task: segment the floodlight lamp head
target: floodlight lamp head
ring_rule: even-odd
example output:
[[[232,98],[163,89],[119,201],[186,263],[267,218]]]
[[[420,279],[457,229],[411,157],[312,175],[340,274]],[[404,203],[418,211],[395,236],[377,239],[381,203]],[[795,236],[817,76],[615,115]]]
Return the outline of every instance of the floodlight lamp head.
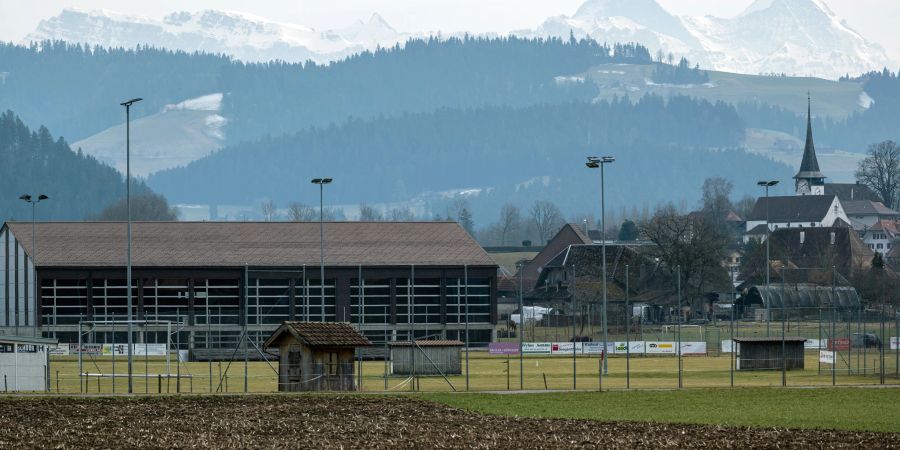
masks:
[[[600,159],[598,157],[592,156],[588,156],[587,158],[586,167],[591,168],[598,168],[600,163]]]
[[[38,196],[38,201],[47,200],[50,198],[46,195],[42,194]]]
[[[24,194],[20,196],[19,199],[28,202],[30,202],[32,197],[28,194]]]
[[[774,186],[778,184],[779,182],[779,180],[773,180],[769,182],[769,186]]]
[[[611,156],[604,156],[601,160],[602,163],[611,163],[615,161],[615,158]]]
[[[323,184],[329,184],[334,180],[331,178],[324,178],[322,181]]]
[[[315,178],[311,180],[311,183],[316,184],[320,184],[322,183],[322,179],[320,178]]]
[[[139,102],[143,100],[142,98],[134,98],[121,103],[119,104],[122,106],[129,107],[133,104]]]

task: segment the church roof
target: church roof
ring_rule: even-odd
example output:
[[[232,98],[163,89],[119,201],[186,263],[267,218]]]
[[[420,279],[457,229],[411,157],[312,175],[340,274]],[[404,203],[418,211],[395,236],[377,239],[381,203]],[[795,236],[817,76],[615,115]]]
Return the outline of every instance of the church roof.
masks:
[[[820,170],[816,155],[813,139],[811,123],[811,108],[808,102],[808,110],[807,133],[804,151],[800,168],[794,179],[810,178],[827,178]]]

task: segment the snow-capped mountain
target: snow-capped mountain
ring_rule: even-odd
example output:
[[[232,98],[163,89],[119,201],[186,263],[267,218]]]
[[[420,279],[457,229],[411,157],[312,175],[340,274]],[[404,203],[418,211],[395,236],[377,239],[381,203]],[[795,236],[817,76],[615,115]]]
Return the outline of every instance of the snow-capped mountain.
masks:
[[[676,58],[684,56],[706,68],[748,74],[770,73],[831,78],[894,66],[881,46],[866,39],[833,13],[822,0],[757,0],[738,16],[732,18],[702,17],[678,17],[668,12],[654,0],[587,0],[573,15],[547,18],[537,29],[516,31],[511,34],[523,36],[591,37],[602,42],[641,42],[654,52],[673,53]],[[245,61],[265,61],[277,59],[293,62],[311,60],[321,63],[335,60],[364,50],[390,46],[428,33],[405,33],[396,30],[377,14],[344,28],[324,31],[298,25],[278,22],[244,13],[211,10],[173,13],[160,20],[105,11],[89,12],[67,8],[59,15],[43,21],[24,41],[56,39],[95,45],[132,47],[147,44],[166,48],[227,54]]]
[[[892,65],[883,47],[867,40],[832,12],[822,0],[757,0],[738,16],[726,19],[709,16],[697,17],[677,17],[669,13],[654,0],[587,0],[573,16],[560,16],[549,18],[538,29],[515,32],[520,35],[568,37],[570,31],[577,37],[589,36],[600,41],[635,41],[646,45],[654,52],[674,53],[676,57],[685,56],[704,67],[723,71],[752,74],[765,73],[785,73],[789,75],[826,77],[833,79],[845,74],[856,74]]]
[[[255,62],[279,59],[292,62],[311,60],[323,63],[379,46],[385,47],[407,40],[411,35],[398,32],[376,13],[367,21],[360,21],[344,29],[322,31],[298,25],[278,22],[244,13],[211,10],[172,13],[160,20],[138,16],[133,16],[107,11],[86,11],[75,9],[65,9],[58,15],[42,21],[34,32],[25,37],[25,41],[53,39],[107,46],[133,47],[146,44],[172,49],[227,54],[244,61]]]

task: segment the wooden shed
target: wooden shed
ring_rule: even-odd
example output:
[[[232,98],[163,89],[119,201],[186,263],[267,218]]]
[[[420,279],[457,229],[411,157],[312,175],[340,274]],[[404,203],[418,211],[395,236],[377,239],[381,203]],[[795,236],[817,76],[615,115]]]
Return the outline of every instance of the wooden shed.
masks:
[[[395,375],[461,375],[461,349],[465,344],[458,340],[417,340],[415,341],[397,341],[390,343],[391,361],[391,373]]]
[[[319,391],[324,390],[347,391],[357,390],[354,380],[354,354],[357,347],[371,346],[370,341],[363,336],[348,323],[297,322],[289,321],[284,323],[265,341],[264,348],[267,352],[274,348],[278,348],[279,366],[278,391]]]
[[[804,369],[804,342],[808,339],[801,337],[785,337],[783,343],[781,337],[740,337],[734,338],[736,355],[736,370],[782,370],[782,361],[787,370]],[[782,355],[782,347],[784,343],[784,355]]]

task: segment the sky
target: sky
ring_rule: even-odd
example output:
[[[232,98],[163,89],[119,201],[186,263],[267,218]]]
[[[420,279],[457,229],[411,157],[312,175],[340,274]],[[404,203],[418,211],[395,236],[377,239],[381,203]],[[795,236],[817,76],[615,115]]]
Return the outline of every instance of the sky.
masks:
[[[300,24],[320,29],[339,28],[377,12],[399,31],[438,31],[507,32],[511,30],[534,28],[550,15],[572,15],[584,0],[289,0],[156,0],[152,1],[114,0],[0,0],[0,40],[17,42],[36,27],[41,20],[57,14],[64,8],[71,7],[89,10],[106,8],[113,11],[159,18],[174,11],[216,9],[246,12],[274,20]],[[900,15],[900,0],[825,0],[831,9],[865,37],[882,45],[894,59],[900,59],[900,36],[895,32],[897,20]],[[720,17],[731,17],[739,13],[754,0],[657,0],[659,4],[675,15],[712,15]]]

